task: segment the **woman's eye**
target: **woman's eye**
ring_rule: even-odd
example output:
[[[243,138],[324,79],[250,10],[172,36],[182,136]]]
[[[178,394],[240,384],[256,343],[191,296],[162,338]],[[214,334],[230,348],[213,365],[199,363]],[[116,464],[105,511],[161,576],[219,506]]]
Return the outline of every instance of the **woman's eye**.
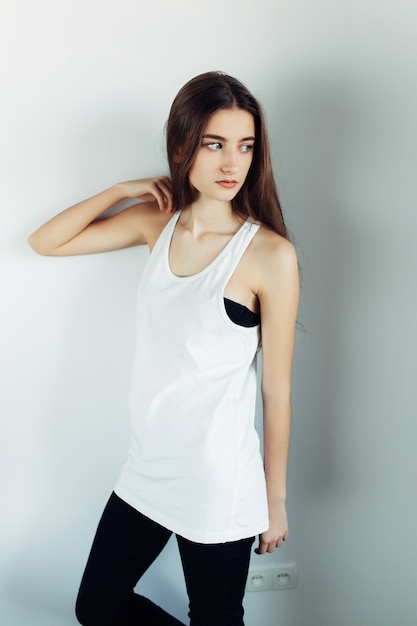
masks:
[[[218,150],[222,148],[222,144],[218,142],[210,142],[212,143],[205,144],[209,149],[214,150]]]
[[[253,148],[253,144],[245,144],[241,146],[241,151],[245,153],[250,152]]]

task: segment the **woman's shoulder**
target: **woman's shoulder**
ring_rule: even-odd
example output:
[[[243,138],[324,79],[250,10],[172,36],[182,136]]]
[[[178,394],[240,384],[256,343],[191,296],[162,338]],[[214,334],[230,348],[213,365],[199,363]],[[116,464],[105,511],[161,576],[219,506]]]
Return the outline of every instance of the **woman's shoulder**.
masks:
[[[259,297],[263,294],[276,290],[276,286],[285,282],[295,283],[298,279],[298,263],[294,245],[288,240],[265,226],[260,226],[247,249],[238,268],[238,279],[248,284],[252,292]]]
[[[276,297],[283,298],[287,297],[296,298],[299,288],[299,269],[295,246],[289,240],[266,227],[261,226],[253,240],[252,256],[250,260],[253,268],[252,279],[255,291],[265,311],[265,302],[275,302]]]
[[[277,268],[287,265],[297,264],[297,259],[295,247],[292,242],[262,224],[259,229],[253,240],[252,253],[253,258],[256,264],[262,269],[266,266],[269,268],[273,267]]]
[[[126,209],[125,213],[130,214],[130,219],[135,222],[140,229],[144,236],[148,245],[152,248],[164,228],[173,217],[176,212],[161,211],[156,201],[145,201],[132,206],[128,209]]]

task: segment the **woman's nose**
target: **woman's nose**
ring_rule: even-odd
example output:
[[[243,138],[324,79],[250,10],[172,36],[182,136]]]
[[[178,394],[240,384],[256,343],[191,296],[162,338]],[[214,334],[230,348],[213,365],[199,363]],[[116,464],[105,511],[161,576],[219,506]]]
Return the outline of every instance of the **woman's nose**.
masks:
[[[224,160],[221,167],[222,171],[230,173],[235,173],[237,172],[239,168],[238,164],[237,155],[233,152],[232,151],[225,153],[225,155]]]

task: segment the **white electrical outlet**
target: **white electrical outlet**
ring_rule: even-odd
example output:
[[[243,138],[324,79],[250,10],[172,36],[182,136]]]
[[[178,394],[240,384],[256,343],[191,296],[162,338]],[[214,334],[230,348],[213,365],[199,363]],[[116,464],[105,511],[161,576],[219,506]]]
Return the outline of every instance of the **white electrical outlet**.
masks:
[[[246,588],[247,591],[264,591],[272,589],[272,578],[270,570],[262,569],[257,569],[249,572]]]
[[[297,583],[297,569],[295,563],[291,563],[287,564],[283,564],[279,566],[275,567],[272,573],[272,584],[274,589],[290,589],[296,587]]]
[[[297,569],[295,563],[291,563],[287,564],[268,565],[250,569],[249,572],[246,587],[246,591],[263,591],[283,589],[290,589],[296,587],[297,583]]]

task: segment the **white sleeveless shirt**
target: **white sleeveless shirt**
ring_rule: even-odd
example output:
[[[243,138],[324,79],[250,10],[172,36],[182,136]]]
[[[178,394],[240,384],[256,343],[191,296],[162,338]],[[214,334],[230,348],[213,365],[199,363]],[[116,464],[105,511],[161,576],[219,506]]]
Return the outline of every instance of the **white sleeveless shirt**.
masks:
[[[258,436],[254,426],[256,387],[256,355],[259,343],[259,327],[241,327],[230,320],[224,307],[223,292],[243,254],[260,226],[246,221],[214,261],[198,274],[180,278],[170,270],[169,259],[170,242],[179,217],[178,211],[168,223],[159,237],[142,274],[138,295],[138,322],[136,354],[130,393],[131,443],[128,458],[115,489],[118,496],[145,515],[170,530],[192,541],[202,543],[222,543],[252,536],[269,528],[265,481]]]

